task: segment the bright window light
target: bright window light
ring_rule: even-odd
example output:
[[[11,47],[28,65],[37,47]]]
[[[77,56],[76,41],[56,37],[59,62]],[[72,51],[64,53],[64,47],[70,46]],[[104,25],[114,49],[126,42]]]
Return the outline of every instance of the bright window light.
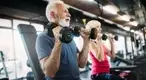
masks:
[[[18,28],[16,27],[20,24],[31,24],[27,21],[19,20],[13,20],[13,28],[16,29]]]
[[[44,26],[41,24],[35,23],[31,23],[31,25],[33,25],[35,27],[36,31],[43,31],[44,30]]]
[[[11,20],[5,19],[0,18],[0,26],[3,27],[11,27]]]

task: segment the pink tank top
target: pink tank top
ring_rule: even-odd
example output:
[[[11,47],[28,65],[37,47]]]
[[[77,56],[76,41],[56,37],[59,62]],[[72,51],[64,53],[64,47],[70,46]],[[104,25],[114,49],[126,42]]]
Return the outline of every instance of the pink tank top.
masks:
[[[91,51],[90,50],[90,54],[92,61],[91,74],[95,74],[104,73],[109,73],[110,69],[109,68],[109,64],[108,60],[106,56],[107,54],[106,55],[107,50],[105,46],[103,46],[104,52],[104,61],[100,61],[95,58]]]

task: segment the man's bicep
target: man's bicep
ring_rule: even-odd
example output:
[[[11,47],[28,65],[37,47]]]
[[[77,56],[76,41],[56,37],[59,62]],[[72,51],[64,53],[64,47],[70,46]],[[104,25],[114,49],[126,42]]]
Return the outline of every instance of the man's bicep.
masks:
[[[42,58],[48,57],[51,53],[52,49],[51,44],[51,42],[43,37],[38,37],[36,41],[36,50],[39,60],[44,59]]]

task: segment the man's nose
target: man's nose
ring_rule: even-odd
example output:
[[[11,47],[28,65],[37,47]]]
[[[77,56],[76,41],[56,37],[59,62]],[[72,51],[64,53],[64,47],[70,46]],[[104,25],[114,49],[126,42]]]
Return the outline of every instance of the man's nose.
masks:
[[[100,30],[101,31],[102,31],[101,27]]]
[[[71,17],[71,15],[68,11],[67,16],[70,17]]]

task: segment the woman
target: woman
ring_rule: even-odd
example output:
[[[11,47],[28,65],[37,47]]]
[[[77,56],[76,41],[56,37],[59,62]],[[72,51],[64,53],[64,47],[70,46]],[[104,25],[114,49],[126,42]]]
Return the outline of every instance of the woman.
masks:
[[[107,55],[111,57],[112,58],[116,57],[115,56],[114,49],[114,40],[112,35],[110,34],[108,37],[109,40],[111,45],[111,51],[108,50],[103,44],[101,38],[101,25],[99,21],[95,20],[93,20],[89,21],[86,25],[86,29],[90,30],[89,31],[93,28],[96,28],[97,30],[97,38],[95,40],[91,40],[90,43],[90,53],[89,51],[92,60],[91,75],[91,79],[94,80],[123,80],[121,79],[120,78],[120,77],[109,74],[110,72],[109,61],[108,63]]]

